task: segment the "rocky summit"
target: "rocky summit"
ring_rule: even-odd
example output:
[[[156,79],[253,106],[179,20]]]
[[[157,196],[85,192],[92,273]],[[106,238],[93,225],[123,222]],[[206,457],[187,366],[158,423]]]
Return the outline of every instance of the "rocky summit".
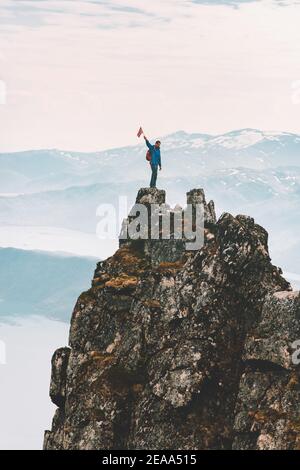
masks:
[[[90,289],[80,295],[73,311],[68,348],[60,348],[53,354],[50,396],[57,408],[50,431],[45,432],[44,449],[174,449],[178,450],[197,449],[300,449],[300,374],[295,345],[300,338],[300,297],[283,277],[280,269],[272,265],[268,250],[268,233],[249,216],[224,213],[217,221],[213,202],[206,203],[203,189],[194,189],[187,194],[187,203],[204,205],[204,245],[196,251],[187,250],[185,239],[129,240],[123,237],[115,254],[97,265]],[[165,192],[157,189],[141,188],[138,193],[136,202],[144,205],[163,204],[171,215],[182,209],[177,206],[173,209],[165,204]]]

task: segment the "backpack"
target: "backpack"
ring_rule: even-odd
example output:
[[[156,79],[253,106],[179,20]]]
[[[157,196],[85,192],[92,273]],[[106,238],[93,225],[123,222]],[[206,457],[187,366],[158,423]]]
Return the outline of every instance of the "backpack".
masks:
[[[149,162],[151,162],[151,154],[150,149],[148,149],[146,155],[146,160]]]

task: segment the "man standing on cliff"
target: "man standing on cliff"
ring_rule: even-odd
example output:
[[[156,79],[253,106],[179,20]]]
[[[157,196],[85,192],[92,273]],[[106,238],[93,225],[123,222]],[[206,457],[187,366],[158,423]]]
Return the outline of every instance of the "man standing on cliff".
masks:
[[[161,171],[161,162],[160,147],[161,143],[158,139],[153,146],[148,140],[144,134],[144,137],[146,144],[149,149],[151,156],[150,164],[151,166],[152,174],[151,176],[150,187],[155,189],[156,185],[158,166]]]

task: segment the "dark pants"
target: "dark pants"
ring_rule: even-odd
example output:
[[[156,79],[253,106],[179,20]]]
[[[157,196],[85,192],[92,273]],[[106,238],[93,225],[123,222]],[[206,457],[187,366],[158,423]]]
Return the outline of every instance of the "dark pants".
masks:
[[[151,167],[152,173],[150,183],[150,187],[153,188],[151,187],[156,187],[157,175],[158,170],[158,166],[151,163]]]

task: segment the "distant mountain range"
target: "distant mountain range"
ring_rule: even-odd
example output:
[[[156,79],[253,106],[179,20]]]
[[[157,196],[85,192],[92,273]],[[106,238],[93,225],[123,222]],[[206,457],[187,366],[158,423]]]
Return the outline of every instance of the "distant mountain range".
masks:
[[[111,183],[120,184],[138,180],[149,180],[146,176],[145,145],[141,141],[138,145],[113,149],[92,153],[62,151],[54,149],[29,151],[5,154],[0,154],[0,185],[2,193],[28,193],[52,190],[65,189],[72,186],[80,186],[101,183]],[[221,169],[243,167],[255,170],[262,170],[284,166],[299,166],[299,157],[300,135],[282,132],[264,132],[254,129],[243,129],[216,136],[198,133],[189,134],[183,131],[179,131],[161,138],[162,144],[163,178],[182,176],[193,176]]]

